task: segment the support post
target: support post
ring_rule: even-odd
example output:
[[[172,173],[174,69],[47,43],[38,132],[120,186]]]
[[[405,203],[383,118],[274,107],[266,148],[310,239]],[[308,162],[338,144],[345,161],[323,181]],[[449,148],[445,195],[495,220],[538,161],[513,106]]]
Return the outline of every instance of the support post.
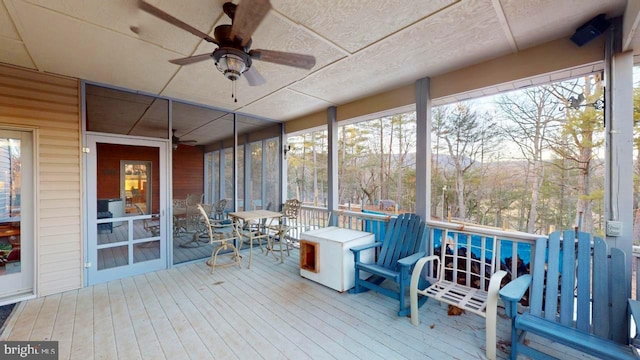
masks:
[[[337,210],[339,205],[338,192],[338,135],[337,112],[337,108],[334,106],[327,108],[327,123],[328,145],[328,202],[327,207],[330,212]],[[334,215],[329,221],[329,226],[337,226],[337,220]]]
[[[615,236],[611,231],[606,231],[606,238],[609,245],[623,250],[627,257],[626,271],[628,279],[631,279],[631,271],[633,236],[633,201],[632,197],[633,189],[633,132],[633,51],[617,52],[615,47],[617,39],[620,35],[619,29],[614,29],[610,33],[606,43],[605,56],[605,78],[606,82],[605,99],[605,133],[606,137],[605,184],[605,208],[606,230],[612,225],[622,224],[621,236]],[[631,284],[628,284],[627,295],[631,295]],[[614,28],[620,25],[616,23]]]
[[[416,214],[422,217],[425,221],[430,219],[431,186],[431,110],[430,87],[430,78],[423,78],[416,81],[415,91],[416,101]]]

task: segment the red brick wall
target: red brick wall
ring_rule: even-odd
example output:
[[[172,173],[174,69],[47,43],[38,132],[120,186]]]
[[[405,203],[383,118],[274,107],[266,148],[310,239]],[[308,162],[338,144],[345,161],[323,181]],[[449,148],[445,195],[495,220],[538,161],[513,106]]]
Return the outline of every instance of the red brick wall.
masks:
[[[173,197],[176,199],[182,199],[186,198],[187,194],[199,194],[204,193],[204,148],[200,146],[179,145],[177,150],[173,150]]]

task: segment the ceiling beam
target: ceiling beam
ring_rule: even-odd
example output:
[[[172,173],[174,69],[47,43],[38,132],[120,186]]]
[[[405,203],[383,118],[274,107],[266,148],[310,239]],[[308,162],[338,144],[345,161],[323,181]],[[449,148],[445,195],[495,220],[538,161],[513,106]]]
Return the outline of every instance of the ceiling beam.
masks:
[[[496,16],[499,22],[513,53],[518,52],[518,48],[516,42],[509,25],[500,2],[500,0],[491,0],[496,13]]]

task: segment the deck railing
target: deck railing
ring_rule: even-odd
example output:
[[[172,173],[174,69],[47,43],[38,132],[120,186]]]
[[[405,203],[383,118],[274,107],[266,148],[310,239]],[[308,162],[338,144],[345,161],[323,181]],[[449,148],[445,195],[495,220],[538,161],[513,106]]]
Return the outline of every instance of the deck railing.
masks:
[[[435,254],[440,245],[442,237],[451,236],[469,236],[470,242],[484,244],[493,244],[493,241],[486,241],[495,237],[497,245],[495,251],[496,265],[494,271],[502,269],[510,273],[512,279],[529,272],[529,268],[534,252],[535,240],[545,235],[540,235],[504,230],[478,225],[455,222],[444,222],[432,220],[426,221],[429,233],[426,240],[427,254]],[[298,239],[301,232],[328,226],[332,223],[340,227],[365,231],[375,233],[376,241],[380,241],[384,239],[386,223],[396,215],[345,210],[338,210],[331,212],[325,208],[321,207],[302,205],[299,220],[299,231],[295,231],[290,234],[292,238]],[[484,254],[490,253],[494,249],[485,249]]]
[[[435,254],[440,247],[444,237],[455,236],[459,238],[463,236],[468,240],[468,247],[480,246],[477,256],[495,256],[495,267],[492,271],[504,270],[508,272],[510,279],[514,279],[524,274],[529,273],[533,255],[535,251],[535,240],[547,236],[514,231],[503,230],[479,225],[456,222],[445,222],[430,220],[426,222],[429,232],[427,248],[430,254]],[[495,237],[496,249],[487,248],[492,246]]]

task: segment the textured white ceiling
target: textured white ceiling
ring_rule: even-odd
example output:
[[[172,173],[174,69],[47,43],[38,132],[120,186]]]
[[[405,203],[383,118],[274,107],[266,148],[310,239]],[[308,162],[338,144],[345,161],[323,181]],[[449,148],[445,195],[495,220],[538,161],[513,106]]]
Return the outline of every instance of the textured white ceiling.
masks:
[[[420,78],[444,73],[570,35],[580,25],[599,13],[605,13],[610,17],[622,15],[627,0],[304,0],[271,0],[273,7],[254,34],[252,48],[295,52],[315,55],[317,63],[310,71],[257,61],[253,65],[267,81],[263,86],[250,87],[243,78],[237,85],[237,103],[231,97],[231,83],[216,70],[212,60],[186,66],[173,65],[167,60],[214,51],[213,45],[139,10],[135,0],[0,0],[0,62],[171,97],[280,121],[284,121],[410,83]],[[148,0],[149,2],[206,33],[212,34],[215,25],[231,23],[229,18],[221,12],[223,0]],[[207,140],[195,130],[215,128],[214,123],[184,120],[182,131],[203,143]],[[129,30],[130,25],[140,29],[137,34]],[[492,92],[486,89],[478,93]]]

